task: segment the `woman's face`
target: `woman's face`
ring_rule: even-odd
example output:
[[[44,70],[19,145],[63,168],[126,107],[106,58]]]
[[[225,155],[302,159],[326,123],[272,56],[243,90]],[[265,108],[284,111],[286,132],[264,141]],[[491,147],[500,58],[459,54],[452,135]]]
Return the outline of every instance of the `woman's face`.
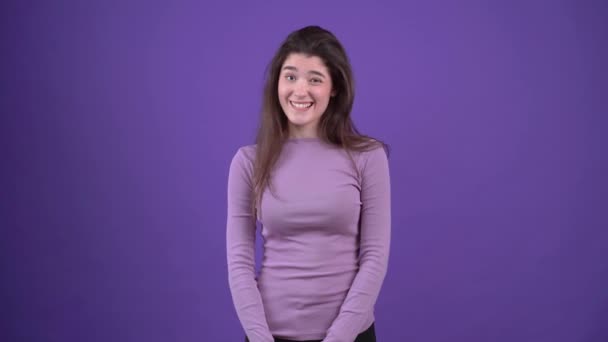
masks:
[[[332,87],[332,81],[328,70],[323,61],[319,57],[296,53],[292,53],[286,59],[281,68],[278,85],[278,95],[280,104],[289,121],[289,132],[291,137],[317,137],[317,128],[321,117],[325,111],[331,98],[334,94]]]

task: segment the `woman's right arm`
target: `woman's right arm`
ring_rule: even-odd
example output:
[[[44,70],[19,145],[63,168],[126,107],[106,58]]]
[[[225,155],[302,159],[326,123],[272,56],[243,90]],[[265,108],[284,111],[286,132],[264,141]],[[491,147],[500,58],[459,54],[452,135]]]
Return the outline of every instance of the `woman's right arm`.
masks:
[[[251,156],[247,156],[244,148],[240,148],[233,158],[229,170],[227,196],[227,217],[226,240],[229,284],[233,302],[240,322],[250,342],[275,342],[269,330],[260,293],[258,289],[255,277],[255,219],[251,213],[253,164]]]

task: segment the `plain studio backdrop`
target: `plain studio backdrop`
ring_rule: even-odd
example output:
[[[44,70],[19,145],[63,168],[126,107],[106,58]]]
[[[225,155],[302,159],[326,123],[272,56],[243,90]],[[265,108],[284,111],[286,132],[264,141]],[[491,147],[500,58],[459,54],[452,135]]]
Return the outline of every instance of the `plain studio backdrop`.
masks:
[[[362,131],[390,143],[393,217],[391,255],[388,273],[376,307],[378,341],[511,341],[608,342],[608,252],[606,120],[608,113],[608,3],[604,1],[399,1],[391,2],[315,1],[297,2],[275,1],[121,1],[4,1],[1,6],[1,142],[0,341],[88,342],[242,341],[244,335],[235,313],[228,286],[225,249],[226,186],[229,163],[237,148],[253,142],[260,106],[264,69],[282,40],[291,31],[313,23],[336,33],[350,55],[356,78],[355,122]]]

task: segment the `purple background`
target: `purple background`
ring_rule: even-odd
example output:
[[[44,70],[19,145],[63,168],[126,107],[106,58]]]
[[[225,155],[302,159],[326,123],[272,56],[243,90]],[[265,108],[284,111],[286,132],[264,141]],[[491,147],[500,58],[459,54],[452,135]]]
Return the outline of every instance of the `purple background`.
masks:
[[[232,305],[227,279],[225,250],[226,188],[228,165],[238,147],[252,142],[258,118],[264,69],[278,45],[291,30],[315,23],[332,30],[345,45],[353,63],[357,84],[354,118],[362,131],[387,141],[392,146],[393,240],[389,271],[377,305],[378,341],[608,341],[608,199],[606,150],[608,6],[606,1],[507,1],[493,2],[419,1],[361,5],[346,1],[321,2],[249,1],[210,4],[199,1],[119,1],[15,1],[2,3],[1,135],[2,156],[0,265],[1,341],[242,341],[243,334]]]

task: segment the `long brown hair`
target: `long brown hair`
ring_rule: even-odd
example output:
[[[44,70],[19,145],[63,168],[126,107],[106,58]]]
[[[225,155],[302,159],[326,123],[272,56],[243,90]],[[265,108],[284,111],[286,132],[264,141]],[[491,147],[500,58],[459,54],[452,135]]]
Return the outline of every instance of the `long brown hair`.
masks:
[[[320,118],[318,136],[325,142],[344,148],[352,159],[349,151],[368,151],[381,145],[388,154],[388,146],[382,142],[360,133],[356,128],[351,118],[351,112],[354,100],[354,83],[351,66],[344,48],[335,36],[329,31],[318,26],[307,26],[291,33],[281,45],[268,66],[263,95],[261,118],[256,139],[256,154],[253,173],[253,193],[252,210],[255,217],[256,211],[260,204],[265,187],[271,187],[270,180],[271,171],[277,161],[285,141],[289,138],[288,120],[279,102],[278,93],[279,74],[285,60],[291,53],[300,53],[311,56],[317,56],[324,62],[330,73],[335,94],[331,99],[326,110]]]

